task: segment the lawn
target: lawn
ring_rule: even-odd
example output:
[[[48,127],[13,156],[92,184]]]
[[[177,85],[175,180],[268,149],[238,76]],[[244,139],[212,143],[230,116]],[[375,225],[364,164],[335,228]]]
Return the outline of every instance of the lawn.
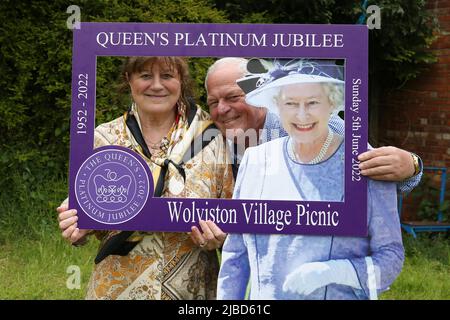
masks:
[[[66,195],[66,179],[52,179],[44,183],[38,183],[39,188],[33,189],[17,184],[12,190],[21,196],[10,196],[4,192],[0,193],[0,299],[83,299],[93,264],[98,242],[94,239],[84,247],[76,248],[71,246],[61,238],[57,224],[55,208]],[[409,235],[404,234],[404,242],[406,253],[406,259],[402,273],[389,290],[382,295],[381,299],[397,300],[424,299],[450,299],[450,238],[443,235],[421,234],[416,241]],[[77,270],[80,271],[80,288],[69,289],[67,285],[76,287]]]
[[[67,192],[67,179],[52,177],[38,181],[34,180],[24,183],[21,176],[13,173],[9,180],[11,187],[0,192],[0,299],[82,299],[84,294],[92,267],[97,244],[93,241],[83,248],[74,248],[61,238],[58,228],[55,209],[66,196]],[[80,289],[69,290],[66,285],[66,281],[73,273],[71,265],[79,267],[80,273]],[[71,271],[70,275],[67,271]]]
[[[384,293],[381,298],[392,300],[435,300],[450,299],[450,238],[444,234],[437,234],[421,233],[416,241],[411,235],[404,234],[403,236],[406,256],[404,265],[401,274],[392,285],[390,290]]]

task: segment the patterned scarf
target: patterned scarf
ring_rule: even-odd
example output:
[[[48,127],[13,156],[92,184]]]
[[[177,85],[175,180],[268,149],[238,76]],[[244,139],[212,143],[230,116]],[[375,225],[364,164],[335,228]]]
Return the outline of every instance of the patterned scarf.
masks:
[[[176,118],[173,124],[166,136],[161,140],[160,149],[158,152],[152,154],[150,161],[151,161],[159,166],[162,166],[164,162],[170,155],[174,147],[178,142],[182,140],[184,134],[188,128],[188,124],[186,114],[186,106],[183,102],[179,101],[177,103],[177,113]],[[133,103],[131,110],[135,116],[140,127],[141,128],[140,118],[136,104]],[[136,147],[138,145],[135,140],[133,143]],[[139,148],[134,148],[137,150],[141,150],[140,146]],[[132,140],[134,140],[133,136]]]

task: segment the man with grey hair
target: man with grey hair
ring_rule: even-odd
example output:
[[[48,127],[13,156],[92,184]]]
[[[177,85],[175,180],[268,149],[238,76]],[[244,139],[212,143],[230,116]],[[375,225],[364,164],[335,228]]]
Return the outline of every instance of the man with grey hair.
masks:
[[[205,85],[207,92],[207,102],[212,119],[222,134],[227,138],[233,162],[233,172],[236,178],[238,166],[246,148],[287,135],[283,128],[277,115],[268,111],[264,106],[253,106],[246,103],[244,91],[240,88],[236,82],[247,74],[247,59],[234,57],[227,57],[218,60],[209,67],[205,81]],[[399,192],[409,192],[419,184],[422,174],[422,161],[414,154],[395,147],[390,146],[372,149],[359,155],[361,174],[375,180],[396,181]],[[209,241],[217,242],[217,238],[224,239],[224,233],[211,222],[202,235],[198,228],[193,227],[192,237],[195,242],[202,243]],[[333,131],[342,135],[344,134],[344,122],[338,115],[333,115],[330,119],[329,126]]]

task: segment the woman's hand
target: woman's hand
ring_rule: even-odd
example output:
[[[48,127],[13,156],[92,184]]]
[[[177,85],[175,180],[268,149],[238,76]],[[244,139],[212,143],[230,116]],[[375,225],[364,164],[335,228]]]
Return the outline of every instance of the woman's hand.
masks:
[[[300,266],[287,275],[283,285],[283,291],[288,291],[303,295],[309,295],[316,290],[330,284],[334,284],[350,286],[357,289],[361,289],[356,271],[350,261],[346,259],[338,259],[319,262],[311,262],[300,265]]]
[[[221,248],[226,238],[227,234],[222,231],[215,223],[209,220],[205,221],[201,219],[199,223],[201,228],[201,232],[196,226],[191,227],[192,232],[190,234],[193,242],[197,245],[204,249],[209,250],[213,250],[219,248]]]
[[[68,210],[68,204],[63,204],[57,208],[58,215],[59,227],[62,232],[62,236],[72,244],[76,245],[77,244],[82,244],[86,239],[86,237],[90,230],[82,229],[78,229],[77,224],[78,218],[76,209]]]

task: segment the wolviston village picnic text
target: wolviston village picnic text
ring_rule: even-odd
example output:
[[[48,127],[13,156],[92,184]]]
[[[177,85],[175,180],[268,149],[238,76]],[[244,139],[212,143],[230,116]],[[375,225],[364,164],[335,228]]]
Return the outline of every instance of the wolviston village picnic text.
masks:
[[[289,210],[279,210],[271,208],[267,202],[250,202],[241,204],[242,210],[223,208],[219,205],[213,206],[209,205],[207,201],[198,200],[192,201],[191,205],[185,205],[183,201],[167,201],[168,211],[171,222],[197,223],[201,220],[210,220],[216,223],[223,224],[237,224],[243,221],[247,224],[262,225],[270,225],[274,226],[276,231],[282,231],[285,227],[293,223],[297,225],[337,227],[339,223],[339,212],[335,210],[331,210],[328,203],[328,210],[310,210],[309,204],[296,204],[296,213]]]

